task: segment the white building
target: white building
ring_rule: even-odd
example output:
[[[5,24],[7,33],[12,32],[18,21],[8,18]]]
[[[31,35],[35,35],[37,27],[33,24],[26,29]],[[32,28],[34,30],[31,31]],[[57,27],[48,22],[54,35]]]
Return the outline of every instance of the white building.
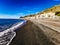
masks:
[[[40,15],[40,18],[55,18],[55,13],[51,12],[47,13],[45,13]]]
[[[31,17],[29,18],[31,19],[35,19],[35,17],[33,16]]]
[[[52,19],[59,19],[60,17],[56,16],[55,13],[51,12],[47,13],[45,13],[38,15],[37,15],[30,17],[26,17],[26,19],[49,19],[47,18]]]
[[[39,19],[39,16],[41,15],[35,15],[35,19]]]

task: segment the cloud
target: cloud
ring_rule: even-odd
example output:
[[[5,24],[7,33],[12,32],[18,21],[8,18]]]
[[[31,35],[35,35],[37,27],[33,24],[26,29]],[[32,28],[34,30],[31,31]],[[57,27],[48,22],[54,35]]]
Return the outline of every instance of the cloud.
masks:
[[[15,18],[13,19],[18,18],[16,15],[12,15],[14,16],[5,14],[0,14],[0,18],[8,18],[12,19]]]
[[[27,12],[29,13],[33,11],[28,10]]]
[[[35,12],[35,14],[38,14],[40,12]]]
[[[23,13],[17,13],[16,15],[20,16],[25,14]]]
[[[27,15],[26,13],[18,13],[15,15],[19,17]]]
[[[24,16],[26,14],[22,13],[18,13],[14,15],[2,14],[0,14],[0,18],[8,18],[13,19],[17,19],[21,16]]]

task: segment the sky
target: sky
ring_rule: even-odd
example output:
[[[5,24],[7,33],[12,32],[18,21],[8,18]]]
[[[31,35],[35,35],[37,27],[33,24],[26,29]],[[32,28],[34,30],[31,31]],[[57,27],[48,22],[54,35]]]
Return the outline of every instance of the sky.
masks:
[[[56,5],[60,4],[60,0],[0,0],[0,18],[19,18],[20,16],[24,16],[30,14],[37,14],[37,13],[42,11],[48,8],[50,8],[54,6],[55,5]]]

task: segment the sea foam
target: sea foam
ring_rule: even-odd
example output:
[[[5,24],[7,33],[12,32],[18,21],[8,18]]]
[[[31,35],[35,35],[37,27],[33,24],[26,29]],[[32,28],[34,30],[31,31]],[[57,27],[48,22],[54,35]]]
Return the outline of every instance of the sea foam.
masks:
[[[16,34],[15,30],[21,26],[24,26],[22,25],[26,24],[26,20],[21,22],[20,22],[17,24],[6,30],[2,32],[0,32],[0,45],[9,45],[14,37],[16,36]]]

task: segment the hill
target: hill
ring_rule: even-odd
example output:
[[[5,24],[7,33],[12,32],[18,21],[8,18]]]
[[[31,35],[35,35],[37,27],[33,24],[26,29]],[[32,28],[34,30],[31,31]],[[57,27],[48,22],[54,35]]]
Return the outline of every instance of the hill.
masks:
[[[60,12],[60,5],[56,5],[56,6],[51,7],[53,8],[49,8],[43,11],[38,13],[38,14],[49,13],[47,12],[52,12],[57,13],[55,12]]]
[[[23,18],[27,17],[31,17],[36,15],[40,15],[40,14],[52,12],[56,14],[54,15],[56,15],[60,16],[60,4],[58,5],[56,5],[52,7],[42,11],[37,14],[33,14],[25,16]]]

